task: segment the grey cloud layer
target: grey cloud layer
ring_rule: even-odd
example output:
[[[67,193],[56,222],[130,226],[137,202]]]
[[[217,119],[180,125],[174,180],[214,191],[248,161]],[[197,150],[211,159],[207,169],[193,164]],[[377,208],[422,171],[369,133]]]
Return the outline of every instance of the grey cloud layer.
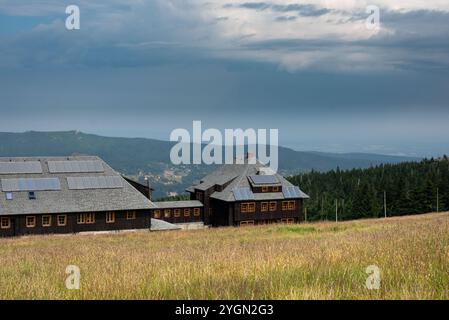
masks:
[[[122,0],[100,1],[76,0],[82,11],[82,28],[79,32],[69,33],[64,28],[64,6],[60,1],[48,0],[44,6],[38,1],[24,1],[17,5],[15,1],[3,1],[0,5],[0,13],[11,15],[54,16],[54,21],[20,34],[4,35],[0,46],[0,67],[75,64],[92,66],[132,66],[177,63],[215,59],[247,60],[278,64],[281,68],[294,72],[305,69],[334,69],[338,71],[367,70],[377,61],[381,69],[404,68],[448,67],[448,49],[449,35],[448,12],[432,10],[399,11],[381,9],[381,22],[387,32],[374,35],[367,40],[350,39],[351,33],[336,36],[326,30],[307,40],[302,35],[286,37],[281,31],[277,36],[268,19],[262,30],[257,26],[248,29],[255,30],[250,34],[235,32],[235,23],[239,21],[244,27],[253,21],[242,21],[232,10],[251,10],[262,14],[273,13],[272,25],[296,23],[303,18],[317,19],[317,30],[326,23],[337,26],[356,21],[355,26],[363,25],[366,14],[358,8],[350,12],[346,8],[338,10],[305,3],[253,2],[229,3],[220,4],[195,1],[166,1],[158,0],[130,2]],[[267,30],[273,34],[265,37]],[[224,9],[215,17],[219,8]],[[328,54],[331,49],[335,54]]]

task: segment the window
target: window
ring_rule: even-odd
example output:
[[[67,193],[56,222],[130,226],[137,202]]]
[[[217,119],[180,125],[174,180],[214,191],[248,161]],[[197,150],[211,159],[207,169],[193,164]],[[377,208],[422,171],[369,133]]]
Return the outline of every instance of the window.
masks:
[[[155,210],[154,213],[154,218],[159,219],[161,217],[161,213],[160,210]]]
[[[6,195],[6,200],[13,200],[13,194],[11,192],[7,192]]]
[[[262,192],[268,192],[269,190],[270,189],[266,186],[263,186],[262,188]]]
[[[85,224],[85,215],[83,214],[78,214],[77,217],[77,224]]]
[[[164,217],[166,218],[170,218],[171,216],[171,210],[169,209],[165,209],[164,212]]]
[[[246,221],[242,221],[240,222],[240,226],[243,226],[254,225],[254,220],[248,220]]]
[[[267,212],[268,210],[268,202],[262,202],[261,205],[261,211],[263,212]]]
[[[200,216],[200,208],[194,208],[194,216]]]
[[[66,226],[67,222],[67,215],[58,215],[57,218],[57,225],[60,226]]]
[[[276,211],[277,209],[277,203],[273,201],[269,203],[269,211]]]
[[[290,218],[284,218],[286,219],[281,219],[281,223],[292,224],[294,223],[294,219]]]
[[[181,210],[179,209],[174,209],[174,217],[180,217],[181,213]]]
[[[95,223],[95,214],[93,213],[84,213],[82,214],[78,214],[77,219],[77,223],[80,224],[91,224]]]
[[[282,201],[282,210],[285,211],[289,209],[289,201]]]
[[[126,220],[132,220],[136,219],[136,212],[134,211],[127,211],[126,214]]]
[[[115,212],[107,212],[106,215],[106,223],[115,223]]]
[[[45,227],[50,227],[51,225],[51,216],[49,215],[43,215],[42,218],[42,226]]]
[[[9,217],[2,217],[1,220],[0,225],[1,229],[9,229],[11,226],[11,221]]]
[[[93,213],[88,213],[86,217],[86,224],[91,224],[95,223],[95,214]]]
[[[28,196],[29,200],[36,200],[36,195],[34,191],[32,191],[28,193]]]
[[[294,210],[295,208],[295,201],[289,201],[288,204],[288,209],[290,210]]]
[[[191,211],[191,209],[184,209],[184,216],[186,217],[190,217]]]
[[[241,212],[244,213],[250,213],[255,212],[255,203],[253,202],[249,203],[242,203],[241,206]]]
[[[272,192],[279,192],[280,190],[279,186],[273,186],[272,188]]]
[[[26,219],[26,227],[29,228],[34,228],[36,225],[36,217],[34,216],[27,216]]]

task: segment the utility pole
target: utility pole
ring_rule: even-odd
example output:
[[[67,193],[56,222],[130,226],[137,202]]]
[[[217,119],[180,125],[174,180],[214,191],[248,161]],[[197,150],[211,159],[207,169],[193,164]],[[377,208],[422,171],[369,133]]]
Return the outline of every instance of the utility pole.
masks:
[[[437,213],[439,213],[439,189],[437,186]]]
[[[338,222],[338,201],[336,198],[335,203],[336,208],[336,212],[335,219],[336,217],[336,222]]]
[[[387,218],[387,214],[386,199],[386,191],[384,191],[384,217]]]

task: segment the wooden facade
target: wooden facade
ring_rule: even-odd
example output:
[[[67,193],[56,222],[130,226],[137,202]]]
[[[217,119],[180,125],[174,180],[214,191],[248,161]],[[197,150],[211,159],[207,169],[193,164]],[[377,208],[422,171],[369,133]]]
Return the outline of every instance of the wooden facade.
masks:
[[[207,202],[207,208],[209,215],[205,219],[210,226],[237,226],[249,224],[252,225],[278,223],[299,223],[303,221],[302,209],[303,203],[303,199],[274,200],[268,201],[245,201],[227,202],[209,198]],[[249,209],[244,209],[246,204]],[[205,213],[206,211],[206,201],[205,203]],[[287,204],[290,203],[290,208]]]
[[[168,201],[166,202],[153,202],[156,208],[152,209],[152,218],[157,219],[163,220],[170,223],[174,224],[181,223],[200,223],[204,222],[204,218],[203,205],[200,201]]]
[[[75,156],[71,157],[38,157],[0,158],[0,237],[46,234],[61,234],[85,232],[123,230],[134,229],[151,229],[151,211],[155,206],[148,198],[151,190],[146,188],[137,189],[138,185],[126,180],[98,157],[92,156]]]
[[[298,188],[294,186],[279,174],[264,174],[262,169],[265,167],[259,163],[254,164],[243,164],[225,165],[203,178],[198,185],[191,186],[187,190],[190,194],[190,199],[200,201],[204,207],[204,224],[214,226],[237,226],[276,223],[299,223],[303,221],[303,201],[309,197]]]
[[[113,211],[103,212],[81,213],[47,214],[33,214],[9,216],[0,216],[0,237],[6,237],[43,234],[64,234],[84,232],[141,229],[150,229],[151,225],[150,210],[129,210],[125,211]]]

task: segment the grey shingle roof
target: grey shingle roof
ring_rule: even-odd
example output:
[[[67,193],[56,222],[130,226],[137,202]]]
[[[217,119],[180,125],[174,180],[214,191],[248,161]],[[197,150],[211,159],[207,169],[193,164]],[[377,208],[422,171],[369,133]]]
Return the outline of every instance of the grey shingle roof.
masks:
[[[184,208],[199,207],[203,207],[203,205],[200,201],[196,200],[189,200],[185,201],[170,201],[158,202],[154,202],[154,205],[158,208],[162,209],[169,208]]]
[[[61,186],[61,190],[57,191],[36,191],[36,200],[28,200],[28,191],[13,192],[13,200],[6,200],[6,193],[0,187],[0,215],[41,214],[109,211],[131,210],[150,209],[155,207],[154,204],[133,187],[100,158],[93,156],[75,156],[71,157],[40,157],[18,158],[0,158],[0,162],[16,162],[39,161],[43,167],[43,172],[39,174],[0,174],[0,179],[21,178],[59,178]],[[116,176],[121,178],[123,183],[123,188],[107,189],[71,190],[68,188],[67,177],[86,177],[88,176]],[[104,168],[104,172],[92,173],[50,173],[47,164],[48,161],[64,161],[66,160],[98,160],[102,162]]]
[[[211,187],[215,185],[221,185],[229,183],[222,191],[217,191],[212,194],[211,197],[217,199],[229,202],[237,201],[236,200],[232,189],[240,188],[251,187],[248,177],[252,175],[257,175],[261,168],[267,168],[258,161],[256,164],[251,164],[247,163],[243,164],[226,164],[206,176],[202,179],[200,184],[192,186],[185,190],[189,192],[195,192],[196,189],[201,190],[206,189],[207,186]],[[275,193],[254,193],[255,200],[280,200],[285,198],[282,192]],[[292,184],[279,174],[276,174],[280,186],[293,186]],[[300,198],[309,198],[304,192],[300,191]]]

